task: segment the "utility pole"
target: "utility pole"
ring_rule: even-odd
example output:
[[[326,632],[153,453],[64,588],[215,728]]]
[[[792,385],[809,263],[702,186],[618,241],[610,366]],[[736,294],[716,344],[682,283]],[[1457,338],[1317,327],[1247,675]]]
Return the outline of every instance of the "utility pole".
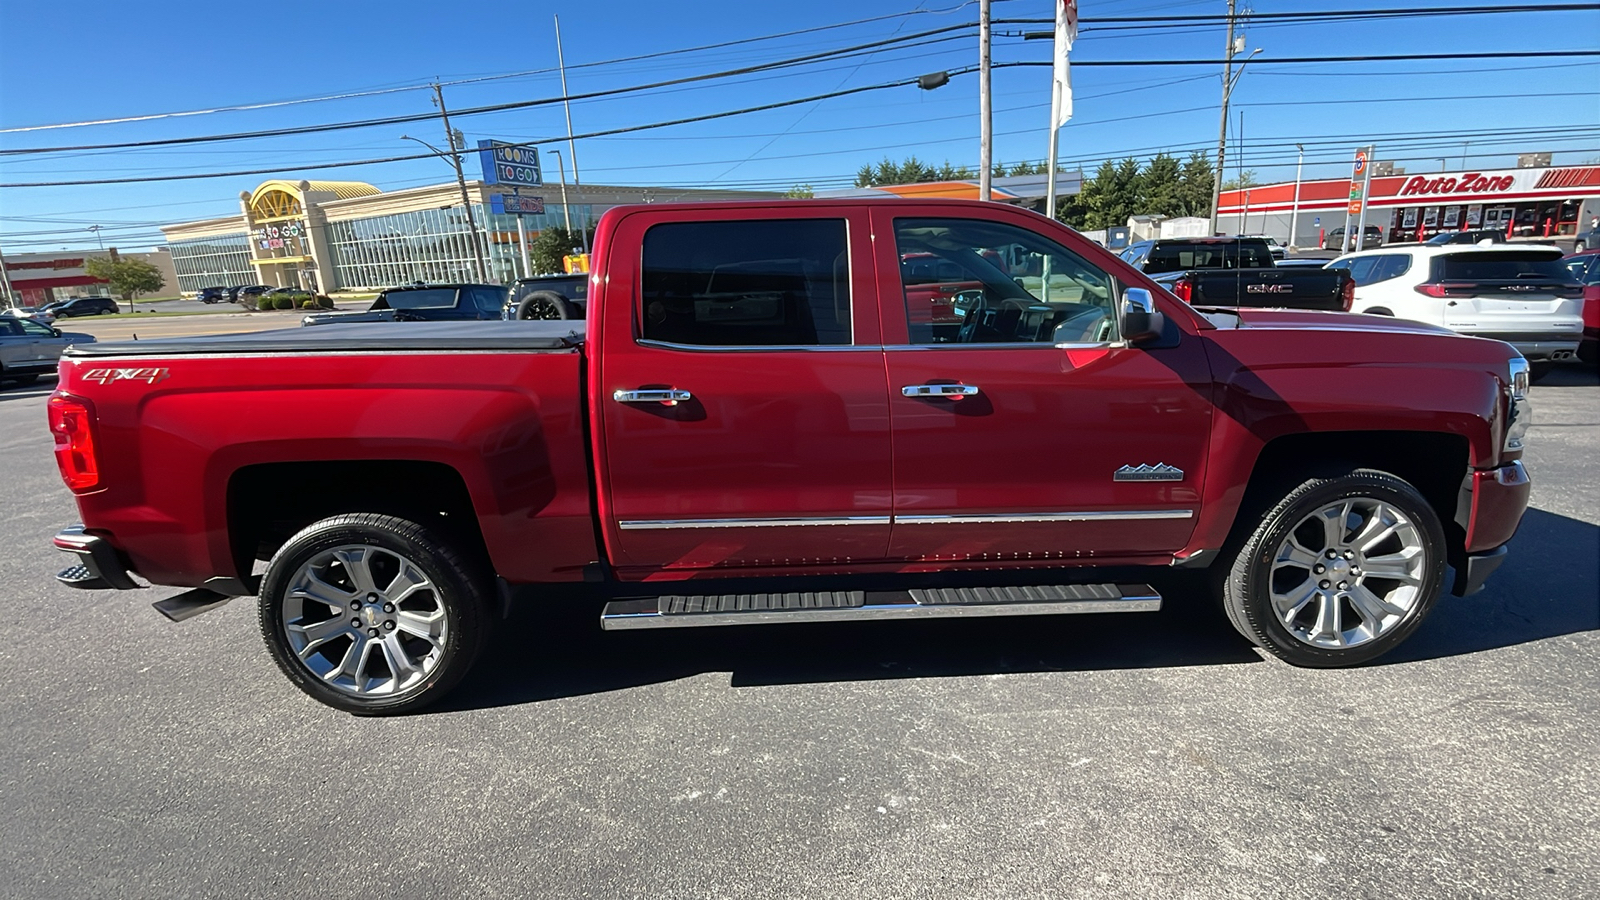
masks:
[[[985,201],[992,200],[992,106],[991,83],[991,0],[980,0],[980,136],[980,162],[979,199]]]
[[[1229,97],[1232,86],[1232,61],[1235,54],[1235,28],[1236,0],[1228,0],[1228,22],[1219,132],[1210,219],[1210,235],[1216,235],[1218,228],[1218,210],[1225,160],[1225,145],[1228,116]]]
[[[549,151],[557,157],[562,200],[565,230],[570,234],[571,226],[571,213],[567,195],[567,188],[562,154],[557,148]]]
[[[581,181],[573,131],[562,43],[559,26],[559,15],[553,15],[558,55],[558,61],[569,144],[568,154],[573,163],[573,188],[579,195],[579,202],[582,203]],[[580,226],[582,251],[586,256],[589,251],[587,232],[587,216],[580,216]]]
[[[449,159],[454,168],[472,242],[477,274],[481,283],[489,283],[489,274],[484,254],[484,248],[480,239],[471,202],[466,184],[462,162],[454,132],[451,128],[440,84],[434,83],[432,87],[434,92],[436,105],[440,109],[448,147],[450,148]]]

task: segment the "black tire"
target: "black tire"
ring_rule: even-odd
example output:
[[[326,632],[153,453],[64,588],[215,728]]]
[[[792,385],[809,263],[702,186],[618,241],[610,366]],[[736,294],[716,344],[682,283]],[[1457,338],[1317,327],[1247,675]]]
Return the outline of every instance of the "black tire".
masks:
[[[1529,363],[1529,373],[1530,383],[1537,383],[1549,375],[1555,369],[1555,363],[1550,361],[1539,361]]]
[[[1347,474],[1309,479],[1293,489],[1266,513],[1260,524],[1230,558],[1220,560],[1220,599],[1231,623],[1242,635],[1267,652],[1299,667],[1332,668],[1364,664],[1393,649],[1413,633],[1437,601],[1443,585],[1446,551],[1445,534],[1435,510],[1411,484],[1389,473],[1359,468]],[[1273,563],[1279,548],[1308,517],[1336,502],[1351,499],[1377,501],[1399,509],[1414,527],[1425,557],[1420,564],[1416,595],[1404,614],[1374,637],[1348,647],[1332,648],[1317,646],[1294,635],[1276,612],[1271,598]]]
[[[413,712],[439,700],[451,691],[470,670],[482,646],[490,618],[488,579],[449,541],[419,524],[387,515],[360,513],[340,515],[319,521],[298,532],[273,555],[263,580],[259,605],[259,626],[275,662],[288,679],[311,697],[331,707],[359,715],[393,715]],[[438,656],[430,664],[424,659],[415,683],[391,694],[337,688],[316,674],[292,647],[283,612],[291,583],[304,568],[332,550],[354,546],[385,551],[420,569],[432,586],[425,601],[443,613],[444,636],[437,644],[426,641]],[[358,648],[366,639],[351,633],[329,640],[323,646],[334,652],[341,646]],[[386,659],[369,661],[359,669],[370,673],[372,662],[381,661],[393,681],[396,676]],[[322,651],[308,650],[308,658],[319,656],[329,665],[334,661]],[[397,642],[412,639],[391,628]],[[354,609],[332,615],[342,621]],[[329,620],[320,615],[311,625]],[[365,613],[357,613],[352,625]]]
[[[116,311],[109,309],[102,309],[96,314],[101,315],[109,315],[114,313]]]
[[[516,318],[520,320],[569,320],[583,318],[575,304],[560,295],[549,291],[537,291],[531,293],[518,304]]]

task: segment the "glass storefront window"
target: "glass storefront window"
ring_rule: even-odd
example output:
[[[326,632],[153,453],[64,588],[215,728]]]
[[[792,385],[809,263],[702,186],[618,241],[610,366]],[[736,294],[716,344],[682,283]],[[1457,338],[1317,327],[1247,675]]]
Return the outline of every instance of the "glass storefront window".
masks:
[[[195,292],[204,287],[252,284],[258,280],[250,263],[250,236],[242,231],[237,234],[169,241],[167,245],[171,255],[180,291]]]

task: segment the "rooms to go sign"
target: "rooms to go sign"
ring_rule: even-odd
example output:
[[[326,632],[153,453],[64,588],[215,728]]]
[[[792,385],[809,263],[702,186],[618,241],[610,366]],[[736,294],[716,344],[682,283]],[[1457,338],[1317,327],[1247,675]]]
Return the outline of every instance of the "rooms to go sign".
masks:
[[[537,148],[488,140],[479,140],[478,145],[484,183],[490,185],[497,184],[520,185],[541,185],[542,181]]]

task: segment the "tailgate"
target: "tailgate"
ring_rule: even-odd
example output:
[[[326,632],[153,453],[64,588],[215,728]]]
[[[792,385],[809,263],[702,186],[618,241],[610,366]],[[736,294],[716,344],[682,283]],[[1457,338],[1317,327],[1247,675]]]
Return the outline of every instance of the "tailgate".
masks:
[[[1263,268],[1236,270],[1202,270],[1186,273],[1184,277],[1191,279],[1190,302],[1194,306],[1268,307],[1334,311],[1348,310],[1345,287],[1350,275],[1343,270],[1325,269]]]

